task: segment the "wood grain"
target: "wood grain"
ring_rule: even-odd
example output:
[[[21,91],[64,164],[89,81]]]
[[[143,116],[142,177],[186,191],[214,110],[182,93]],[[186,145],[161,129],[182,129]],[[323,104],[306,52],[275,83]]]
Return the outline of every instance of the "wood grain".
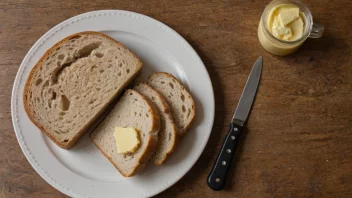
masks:
[[[273,56],[262,49],[257,39],[257,25],[264,6],[270,1],[229,0],[209,1],[205,0],[181,1],[152,0],[148,1],[48,1],[2,0],[0,4],[0,164],[0,197],[66,197],[46,183],[31,167],[20,150],[12,127],[10,107],[11,92],[16,73],[23,58],[35,41],[52,27],[66,19],[88,11],[104,9],[120,9],[134,11],[150,16],[167,24],[181,34],[196,50],[204,62],[211,77],[216,97],[216,117],[211,137],[203,154],[189,173],[173,186],[156,197],[346,197],[352,197],[352,33],[352,1],[346,0],[333,1],[327,0],[306,0],[314,16],[315,21],[325,25],[324,37],[316,40],[308,40],[298,52],[286,57]],[[219,150],[235,107],[238,101],[247,77],[254,62],[260,54],[264,59],[264,66],[261,83],[255,104],[248,123],[248,129],[243,136],[235,158],[235,162],[225,190],[216,193],[206,186],[206,178]]]

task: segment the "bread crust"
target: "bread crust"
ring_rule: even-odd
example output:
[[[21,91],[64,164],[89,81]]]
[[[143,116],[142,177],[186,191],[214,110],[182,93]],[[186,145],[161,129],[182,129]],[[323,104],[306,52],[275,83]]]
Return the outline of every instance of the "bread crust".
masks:
[[[62,142],[57,139],[39,123],[34,117],[31,113],[28,102],[27,98],[31,80],[34,74],[41,64],[57,47],[66,42],[73,37],[77,36],[88,35],[94,35],[101,36],[110,40],[114,42],[129,51],[139,62],[138,67],[138,72],[131,77],[130,80],[125,83],[122,87],[126,87],[128,84],[134,80],[142,68],[142,63],[140,59],[126,47],[117,41],[110,37],[104,34],[99,32],[89,31],[81,32],[69,36],[56,43],[56,44],[46,51],[44,55],[43,55],[32,69],[28,77],[24,87],[23,100],[24,108],[29,118],[32,122],[35,125],[43,132],[56,144],[60,147],[64,149],[69,149],[73,147],[84,134],[87,130],[94,122],[98,117],[102,115],[104,111],[115,98],[120,94],[122,90],[113,96],[112,100],[107,103],[103,107],[85,127],[81,130],[70,140],[65,143]]]
[[[129,173],[124,173],[118,166],[118,165],[113,162],[112,158],[108,156],[100,146],[95,142],[93,137],[91,132],[90,136],[89,136],[91,140],[103,154],[116,168],[124,177],[130,177],[135,175],[141,172],[145,167],[151,157],[155,151],[158,143],[158,133],[160,129],[160,116],[158,111],[154,104],[150,101],[144,96],[136,91],[129,89],[128,89],[125,94],[129,92],[133,92],[133,93],[138,95],[144,99],[150,108],[148,110],[152,116],[153,117],[152,122],[152,127],[150,133],[150,135],[146,143],[147,145],[144,153],[139,157],[138,162],[131,170]]]
[[[161,160],[153,160],[153,156],[152,158],[152,162],[156,165],[160,165],[164,163],[165,163],[166,159],[172,154],[175,148],[179,141],[178,129],[177,128],[172,117],[169,105],[162,95],[156,90],[147,84],[145,83],[138,83],[138,84],[134,86],[136,87],[142,84],[142,85],[147,86],[147,87],[155,92],[155,96],[153,97],[157,97],[162,104],[163,108],[163,111],[168,118],[171,122],[173,130],[172,131],[173,135],[175,136],[175,140],[172,144],[170,148],[163,156]],[[160,139],[159,142],[160,144]],[[142,93],[141,95],[143,95]]]
[[[185,127],[181,129],[179,127],[179,133],[181,137],[185,135],[186,132],[190,127],[193,123],[195,119],[196,113],[195,104],[191,94],[188,91],[182,84],[183,83],[180,83],[176,77],[169,73],[163,72],[157,72],[153,74],[148,78],[148,81],[154,77],[158,75],[165,75],[175,80],[180,84],[181,88],[187,92],[191,97],[191,104],[193,111],[192,115],[192,119],[189,122]]]

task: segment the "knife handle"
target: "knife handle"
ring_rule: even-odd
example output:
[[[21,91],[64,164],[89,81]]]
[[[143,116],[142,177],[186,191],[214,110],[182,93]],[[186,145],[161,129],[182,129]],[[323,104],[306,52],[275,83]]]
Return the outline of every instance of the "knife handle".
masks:
[[[231,166],[231,163],[235,153],[236,146],[238,142],[240,136],[243,129],[243,127],[234,123],[231,123],[229,131],[222,146],[220,153],[219,153],[215,163],[207,179],[207,184],[208,182],[209,187],[216,191],[222,190],[224,188],[228,172]]]

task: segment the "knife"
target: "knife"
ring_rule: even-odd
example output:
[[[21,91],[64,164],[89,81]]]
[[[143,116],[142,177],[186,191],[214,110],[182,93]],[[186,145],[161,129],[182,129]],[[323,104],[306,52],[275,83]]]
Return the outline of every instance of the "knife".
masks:
[[[237,145],[247,119],[254,101],[258,86],[259,85],[262,67],[262,57],[260,56],[256,61],[251,71],[237,107],[231,122],[229,131],[226,137],[219,154],[213,167],[207,179],[207,182],[210,188],[217,191],[221,190],[224,188],[228,172],[231,166],[231,163],[235,153],[236,145]]]

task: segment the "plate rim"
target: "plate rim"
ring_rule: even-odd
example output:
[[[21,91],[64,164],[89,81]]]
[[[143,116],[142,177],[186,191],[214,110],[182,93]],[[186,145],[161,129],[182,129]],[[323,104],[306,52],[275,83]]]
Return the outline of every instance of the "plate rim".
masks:
[[[204,150],[208,142],[213,127],[215,115],[215,99],[214,92],[210,76],[203,62],[198,54],[192,46],[178,33],[170,27],[159,21],[146,15],[130,11],[122,10],[97,10],[94,11],[83,13],[69,18],[51,28],[36,41],[29,50],[23,59],[17,71],[12,91],[11,100],[11,112],[13,128],[18,142],[23,153],[28,161],[36,172],[49,184],[61,192],[67,195],[77,197],[86,197],[57,182],[46,172],[41,167],[32,154],[22,136],[20,127],[19,126],[19,118],[17,110],[18,106],[18,99],[21,95],[18,90],[20,85],[19,83],[24,71],[26,64],[30,59],[34,53],[45,41],[56,33],[56,32],[77,21],[84,20],[94,16],[101,16],[110,13],[114,13],[128,15],[131,17],[141,18],[144,20],[148,20],[160,27],[165,33],[171,33],[173,36],[182,41],[182,43],[188,50],[192,52],[192,57],[196,58],[198,63],[202,65],[206,75],[204,77],[208,80],[212,96],[209,100],[213,107],[211,113],[208,136],[207,135],[195,157],[191,159],[191,166],[187,167],[185,172],[175,176],[175,179],[168,182],[157,189],[151,190],[142,196],[153,196],[165,190],[173,185],[181,179],[193,167],[200,157]]]

